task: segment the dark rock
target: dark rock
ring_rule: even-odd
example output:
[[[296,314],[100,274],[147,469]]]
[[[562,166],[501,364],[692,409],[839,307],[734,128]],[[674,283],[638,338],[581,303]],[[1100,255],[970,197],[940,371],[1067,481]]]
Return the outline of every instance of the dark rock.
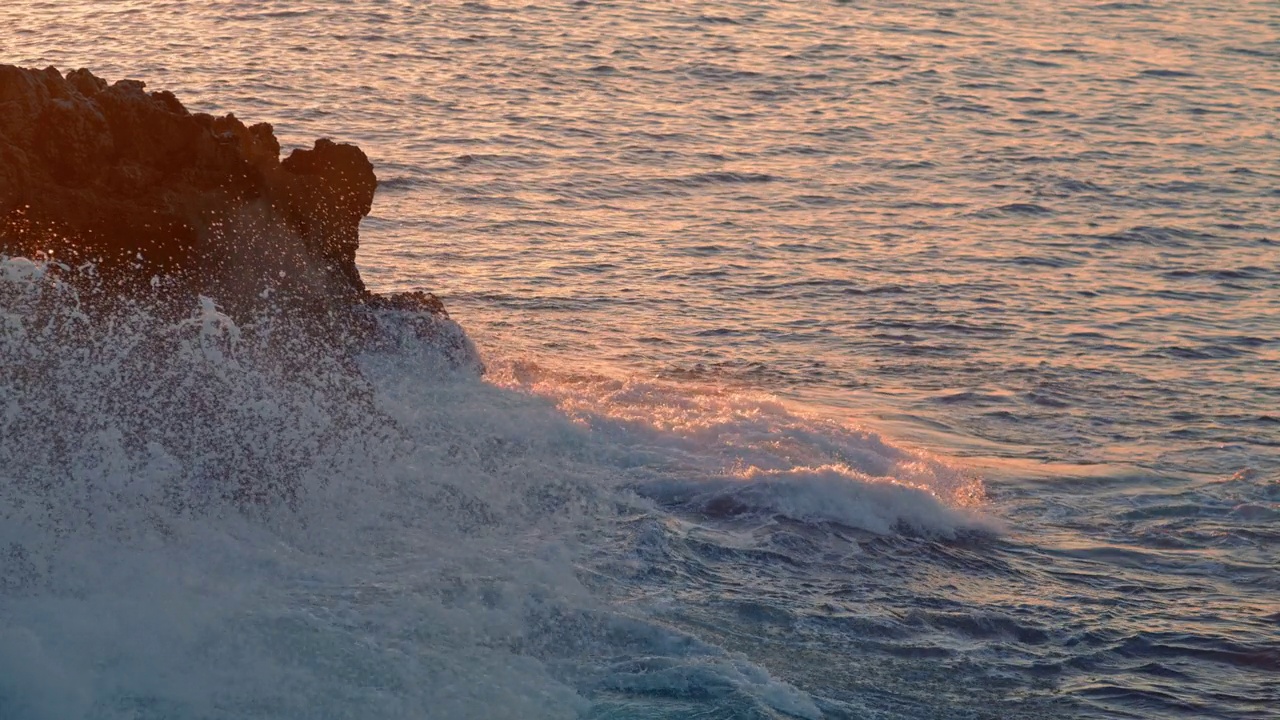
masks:
[[[53,68],[39,70],[0,65],[0,254],[54,259],[72,268],[93,263],[99,282],[114,294],[145,295],[159,286],[184,296],[204,295],[215,299],[223,311],[239,322],[270,306],[286,305],[300,312],[331,317],[337,312],[380,305],[443,314],[439,301],[428,295],[376,300],[366,289],[355,264],[359,221],[369,212],[377,184],[372,164],[358,147],[323,139],[280,160],[280,147],[269,124],[247,125],[232,115],[191,114],[171,92],[147,92],[143,82],[123,79],[110,85],[83,68],[63,75]]]

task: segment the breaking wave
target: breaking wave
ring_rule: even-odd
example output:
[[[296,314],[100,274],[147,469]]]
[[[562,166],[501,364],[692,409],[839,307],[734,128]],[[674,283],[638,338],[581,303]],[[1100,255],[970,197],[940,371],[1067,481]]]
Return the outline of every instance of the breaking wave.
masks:
[[[667,512],[708,518],[777,516],[883,534],[906,533],[944,537],[996,529],[981,511],[981,483],[941,459],[895,446],[873,433],[797,413],[772,397],[715,387],[560,370],[493,353],[483,378],[472,346],[452,320],[425,335],[395,311],[379,311],[388,342],[348,355],[291,337],[272,317],[240,328],[206,298],[177,318],[136,305],[91,314],[48,264],[0,257],[0,716],[22,718],[578,717],[625,706],[629,697],[707,698],[751,716],[821,717],[821,702],[737,654],[669,627],[636,606],[614,606],[583,580],[583,555],[609,552],[610,529],[636,512]]]

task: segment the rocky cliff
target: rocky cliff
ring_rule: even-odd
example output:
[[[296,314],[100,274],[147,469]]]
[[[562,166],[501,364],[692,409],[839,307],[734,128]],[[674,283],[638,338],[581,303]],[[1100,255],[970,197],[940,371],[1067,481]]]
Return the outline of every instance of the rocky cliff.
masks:
[[[377,182],[371,162],[358,147],[323,139],[280,160],[280,147],[269,124],[247,125],[232,115],[220,117],[188,111],[171,92],[148,92],[143,82],[123,79],[110,85],[83,68],[63,75],[54,68],[39,70],[0,65],[0,255],[51,258],[72,268],[91,265],[98,282],[112,294],[143,295],[164,287],[169,294],[209,296],[234,319],[245,319],[269,304],[321,315],[372,304],[441,312],[438,301],[426,294],[381,299],[367,292],[355,264],[360,220],[369,213]]]

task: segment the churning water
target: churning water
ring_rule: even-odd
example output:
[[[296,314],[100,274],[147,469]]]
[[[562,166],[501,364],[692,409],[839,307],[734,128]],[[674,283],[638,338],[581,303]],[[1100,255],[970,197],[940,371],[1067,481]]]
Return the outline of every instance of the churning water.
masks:
[[[0,61],[144,79],[197,109],[272,122],[288,146],[323,135],[361,145],[383,182],[362,234],[361,269],[373,289],[437,291],[487,361],[486,376],[412,338],[359,357],[360,380],[330,357],[284,364],[207,304],[175,326],[142,315],[95,327],[38,264],[6,259],[0,277],[0,718],[746,718],[1275,717],[1280,691],[1280,8],[1272,0],[704,2],[56,2],[10,1],[0,7]],[[244,480],[295,487],[292,506],[249,513],[220,500],[219,486]]]

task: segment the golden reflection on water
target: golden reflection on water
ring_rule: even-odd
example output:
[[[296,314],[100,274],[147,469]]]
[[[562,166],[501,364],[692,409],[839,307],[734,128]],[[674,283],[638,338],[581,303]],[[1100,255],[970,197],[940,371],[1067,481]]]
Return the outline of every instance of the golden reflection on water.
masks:
[[[10,62],[90,68],[109,78],[138,77],[175,92],[193,108],[273,122],[288,146],[325,134],[357,142],[372,155],[384,183],[360,250],[363,270],[373,287],[440,291],[474,331],[510,347],[638,368],[712,368],[837,407],[920,409],[950,389],[979,386],[992,402],[1016,405],[1034,389],[1023,379],[1060,372],[1079,401],[1122,393],[1077,378],[1131,376],[1224,406],[1263,408],[1254,386],[1275,374],[1277,293],[1254,290],[1276,263],[1274,187],[1280,168],[1273,109],[1280,87],[1273,49],[1279,35],[1275,3],[1260,1],[1125,4],[1042,0],[957,6],[940,2],[555,4],[378,2],[322,3],[22,2],[0,7],[0,44]],[[1093,443],[1087,457],[1119,459],[1146,441],[1136,432]],[[1213,362],[1215,352],[1237,352],[1233,338],[1250,344],[1241,359]],[[1224,288],[1216,271],[1243,272],[1241,289]],[[1027,439],[999,431],[1010,446]],[[1164,399],[1139,414],[1164,411]]]

